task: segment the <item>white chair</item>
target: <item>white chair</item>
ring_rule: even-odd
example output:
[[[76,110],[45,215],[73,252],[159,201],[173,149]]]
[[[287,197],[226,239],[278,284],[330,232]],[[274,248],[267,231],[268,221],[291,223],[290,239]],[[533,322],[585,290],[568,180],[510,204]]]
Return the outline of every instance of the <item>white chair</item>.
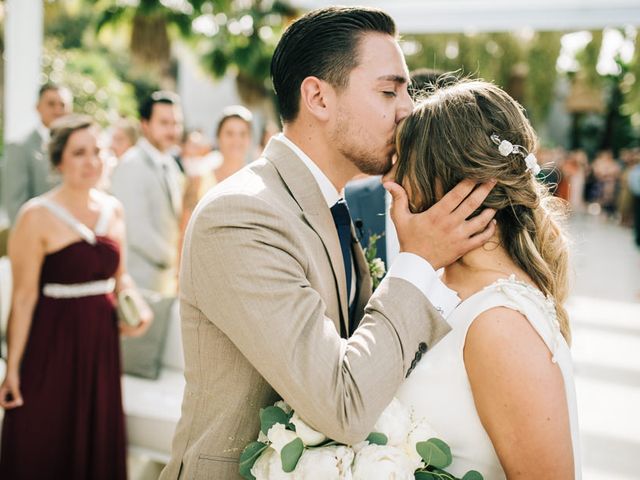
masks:
[[[185,386],[183,353],[180,326],[179,302],[175,301],[171,315],[162,360],[161,374],[156,381],[124,374],[122,378],[123,400],[127,429],[129,451],[134,454],[143,456],[160,463],[168,463],[171,452],[171,443],[181,412],[182,399]]]

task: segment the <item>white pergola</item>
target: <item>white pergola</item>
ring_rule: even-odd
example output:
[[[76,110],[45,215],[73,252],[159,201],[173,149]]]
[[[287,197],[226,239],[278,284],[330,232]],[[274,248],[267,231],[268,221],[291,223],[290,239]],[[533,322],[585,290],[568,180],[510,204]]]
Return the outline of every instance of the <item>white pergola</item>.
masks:
[[[479,32],[484,31],[510,31],[528,28],[535,30],[567,30],[596,29],[608,27],[640,26],[640,0],[539,0],[535,1],[509,0],[340,0],[336,2],[319,0],[292,0],[295,5],[309,9],[335,4],[352,5],[367,5],[384,9],[394,17],[401,33]],[[40,64],[43,36],[43,0],[6,0],[5,5],[5,123],[5,142],[15,140],[32,128],[36,120],[34,107],[41,78]]]
[[[640,25],[640,0],[443,0],[340,0],[335,2],[322,0],[295,0],[291,3],[307,9],[322,7],[337,4],[349,6],[364,5],[383,9],[394,18],[401,33],[408,34],[466,32],[489,32],[510,31],[528,28],[540,31],[564,31]]]

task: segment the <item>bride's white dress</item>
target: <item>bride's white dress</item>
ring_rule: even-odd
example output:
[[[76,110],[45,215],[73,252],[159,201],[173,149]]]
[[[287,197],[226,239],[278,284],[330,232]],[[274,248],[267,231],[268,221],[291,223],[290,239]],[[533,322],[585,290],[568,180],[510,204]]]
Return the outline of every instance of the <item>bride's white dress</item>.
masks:
[[[464,363],[463,350],[468,329],[477,316],[488,309],[503,306],[516,310],[525,316],[546,344],[552,355],[552,361],[557,362],[563,376],[568,407],[573,445],[576,480],[581,477],[577,411],[572,362],[569,348],[560,332],[553,302],[546,297],[537,289],[512,277],[498,281],[468,298],[457,307],[447,320],[452,328],[451,332],[446,336],[425,355],[401,386],[396,396],[411,412],[414,421],[426,421],[451,448],[454,463],[446,470],[459,477],[471,469],[481,472],[486,480],[503,479],[505,475],[491,441],[478,416]]]

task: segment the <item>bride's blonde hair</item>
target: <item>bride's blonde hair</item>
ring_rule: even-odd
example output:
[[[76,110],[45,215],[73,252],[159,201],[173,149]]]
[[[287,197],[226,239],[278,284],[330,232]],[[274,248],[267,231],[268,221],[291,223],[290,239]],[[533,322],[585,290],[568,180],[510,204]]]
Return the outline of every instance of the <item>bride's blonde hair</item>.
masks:
[[[560,222],[565,216],[566,208],[562,201],[550,195],[546,187],[529,171],[523,157],[515,153],[503,157],[490,136],[496,135],[531,152],[535,151],[537,145],[536,136],[520,105],[500,88],[484,81],[463,80],[458,83],[436,90],[427,98],[419,102],[414,112],[401,123],[397,133],[398,163],[396,178],[397,183],[408,183],[411,209],[415,212],[422,211],[434,204],[443,193],[450,190],[463,179],[473,179],[481,183],[495,178],[498,182],[481,207],[497,209],[496,219],[500,227],[501,243],[518,266],[528,273],[541,291],[554,299],[561,331],[566,340],[570,343],[570,328],[567,312],[563,306],[568,294],[568,244]]]

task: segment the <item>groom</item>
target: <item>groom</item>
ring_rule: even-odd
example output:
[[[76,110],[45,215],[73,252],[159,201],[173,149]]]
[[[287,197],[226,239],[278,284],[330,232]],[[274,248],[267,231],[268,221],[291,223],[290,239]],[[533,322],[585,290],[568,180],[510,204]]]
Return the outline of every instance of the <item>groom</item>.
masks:
[[[280,41],[273,56],[271,70],[285,132],[269,142],[261,158],[214,188],[197,206],[186,234],[180,283],[186,385],[181,416],[173,442],[172,457],[160,479],[238,479],[238,458],[244,446],[258,436],[260,409],[282,397],[312,426],[339,442],[353,443],[365,438],[405,377],[424,354],[450,330],[443,318],[457,305],[457,295],[441,284],[433,271],[483,243],[493,234],[492,211],[486,211],[471,221],[465,220],[482,202],[492,186],[463,182],[429,211],[414,216],[408,211],[406,194],[399,185],[390,184],[394,198],[393,214],[402,251],[373,296],[366,261],[355,238],[348,212],[340,193],[348,180],[358,173],[381,174],[389,169],[394,151],[394,131],[397,123],[411,112],[412,103],[407,91],[408,71],[397,43],[394,21],[382,11],[362,8],[332,7],[313,11],[290,25]]]

